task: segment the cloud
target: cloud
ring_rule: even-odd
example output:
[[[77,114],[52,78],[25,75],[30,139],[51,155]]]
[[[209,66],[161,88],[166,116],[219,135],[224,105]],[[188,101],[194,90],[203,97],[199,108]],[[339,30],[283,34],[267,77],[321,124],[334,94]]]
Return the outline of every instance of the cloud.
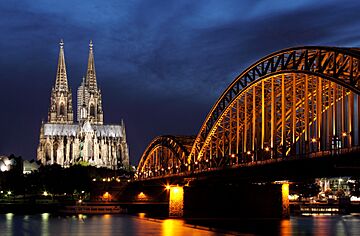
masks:
[[[237,75],[257,60],[274,51],[293,46],[304,45],[326,45],[359,47],[360,18],[357,11],[360,5],[357,1],[342,3],[335,1],[274,1],[270,4],[266,1],[175,1],[56,1],[40,0],[42,1],[0,2],[0,26],[2,33],[0,40],[0,89],[0,105],[3,111],[0,122],[0,131],[6,135],[0,136],[0,153],[8,154],[13,152],[28,159],[35,158],[39,127],[42,118],[46,118],[51,87],[54,83],[57,59],[59,38],[65,38],[65,53],[69,82],[74,94],[86,69],[89,39],[94,39],[95,60],[99,85],[102,90],[105,118],[107,122],[119,122],[122,117],[125,119],[132,160],[136,162],[149,141],[154,136],[162,134],[193,134],[197,132],[207,113],[218,97]]]

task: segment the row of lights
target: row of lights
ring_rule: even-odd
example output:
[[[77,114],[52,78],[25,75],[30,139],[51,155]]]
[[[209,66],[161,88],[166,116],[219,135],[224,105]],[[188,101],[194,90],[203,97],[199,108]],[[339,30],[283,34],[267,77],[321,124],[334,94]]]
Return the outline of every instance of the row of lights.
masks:
[[[44,191],[42,195],[45,196],[51,195],[50,194],[50,193],[46,191]],[[83,190],[80,192],[83,194],[86,192]],[[64,193],[64,196],[68,195],[66,194],[68,193]]]
[[[151,174],[152,172],[152,170],[148,170],[148,171],[135,172],[140,175],[141,175],[147,172],[149,173],[147,174]],[[163,168],[160,169],[155,169],[155,172],[157,172],[161,170],[162,171],[166,170]],[[264,151],[270,151],[270,148],[269,147],[265,147]],[[250,155],[253,153],[251,151],[247,151],[247,154]],[[231,154],[231,157],[234,158],[235,158],[236,154]],[[200,163],[197,161],[195,161],[194,164],[197,165]],[[186,163],[183,165],[186,167],[188,167],[188,164]],[[208,163],[210,161],[207,159],[204,161]],[[174,167],[178,169],[180,167],[178,166]],[[170,167],[166,168],[169,170],[172,168]]]
[[[113,178],[107,177],[109,178],[103,178],[99,181],[105,182],[109,182],[113,180],[116,180],[117,182],[121,182],[121,179],[119,178],[111,177]],[[95,178],[93,178],[92,181],[95,182],[98,180]],[[130,179],[128,179],[127,182],[130,182]]]
[[[142,174],[148,172],[149,174],[153,172],[152,170],[150,170],[146,171],[136,172],[136,173],[141,175]],[[160,168],[162,169],[155,169],[154,172],[165,171],[165,168]],[[176,170],[177,169],[181,168],[179,166],[175,166]],[[170,165],[167,169],[170,170],[171,170],[171,169]],[[188,166],[186,163],[185,166]]]
[[[149,173],[147,174],[151,174],[152,172],[152,170],[148,170],[148,171],[135,172],[140,175],[141,175],[147,172]],[[166,169],[162,168],[160,169],[155,169],[155,171],[153,172],[163,171]],[[264,150],[265,151],[267,152],[270,151],[270,147],[265,147]],[[247,151],[246,153],[247,155],[251,155],[252,153],[251,151]],[[236,154],[231,154],[231,157],[234,158],[236,157]],[[200,163],[197,161],[195,161],[194,164],[197,165]],[[186,167],[188,167],[188,164],[186,163],[183,165]],[[210,161],[207,159],[204,161],[208,163]],[[178,169],[180,167],[178,166],[174,167]],[[166,168],[169,170],[172,168],[170,167]]]
[[[313,138],[312,137],[311,142],[315,143],[319,140],[317,138]],[[345,137],[349,134],[346,132],[342,132],[341,136],[344,137]]]
[[[270,150],[270,146],[269,148],[268,146],[264,148],[264,151],[269,152]],[[311,141],[311,142],[316,143],[318,140],[316,138],[312,138]],[[346,137],[348,134],[349,133],[343,132],[342,133],[342,137]],[[251,155],[252,153],[251,151],[247,151],[246,153],[247,155]],[[234,158],[236,157],[236,154],[231,154],[231,157]],[[137,174],[141,174],[140,175],[144,173],[144,171],[143,171],[139,173],[137,171]],[[195,161],[194,164],[197,165],[198,165],[198,161]],[[153,172],[150,169],[148,172],[149,174]],[[164,171],[164,168],[161,168],[161,171]],[[207,159],[204,161],[209,162],[209,160]],[[188,165],[186,162],[185,166],[187,167]],[[169,171],[171,168],[172,167],[168,167]],[[158,172],[158,169],[156,169],[155,172]],[[179,168],[177,165],[176,168]]]

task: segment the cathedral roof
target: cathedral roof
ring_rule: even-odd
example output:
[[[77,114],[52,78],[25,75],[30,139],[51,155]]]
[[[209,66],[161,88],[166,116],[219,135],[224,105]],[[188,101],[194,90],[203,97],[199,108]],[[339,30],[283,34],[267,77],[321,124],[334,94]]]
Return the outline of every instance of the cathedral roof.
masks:
[[[106,137],[122,137],[123,135],[122,130],[124,128],[120,125],[92,125],[92,126],[96,132],[97,136]]]
[[[44,135],[47,136],[77,136],[75,135],[79,132],[78,131],[79,126],[75,124],[54,124],[46,123],[48,124],[44,124]]]
[[[44,124],[44,135],[47,136],[76,136],[82,131],[80,130],[87,132],[94,131],[96,136],[99,137],[111,137],[115,138],[119,137],[123,137],[122,126],[120,125],[96,125],[88,123],[85,123],[83,127],[82,128],[80,124],[55,124],[48,123]]]

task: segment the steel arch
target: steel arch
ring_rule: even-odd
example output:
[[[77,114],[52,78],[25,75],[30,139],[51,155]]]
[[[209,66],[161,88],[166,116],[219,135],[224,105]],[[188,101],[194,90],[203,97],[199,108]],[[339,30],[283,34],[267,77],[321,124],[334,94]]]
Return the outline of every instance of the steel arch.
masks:
[[[360,53],[359,49],[349,48],[323,47],[310,46],[306,47],[300,47],[285,49],[271,54],[261,59],[249,67],[238,76],[223,93],[212,108],[205,120],[197,136],[187,162],[195,161],[197,152],[208,136],[210,131],[226,109],[236,98],[243,91],[257,81],[273,75],[285,73],[299,73],[308,74],[321,77],[328,80],[333,81],[349,89],[357,94],[360,94]]]
[[[177,136],[165,135],[163,136],[159,136],[153,139],[148,146],[144,152],[140,160],[137,170],[138,173],[144,172],[147,169],[153,172],[160,170],[165,167],[166,170],[169,167],[172,169],[177,166],[170,166],[173,163],[163,162],[161,166],[157,163],[158,164],[152,166],[148,166],[150,160],[151,162],[152,154],[160,149],[166,149],[171,152],[173,156],[176,160],[179,165],[178,166],[180,169],[180,165],[185,165],[186,159],[190,152],[192,146],[196,136]],[[157,158],[162,159],[157,161],[161,162],[165,160],[164,156],[160,154]]]

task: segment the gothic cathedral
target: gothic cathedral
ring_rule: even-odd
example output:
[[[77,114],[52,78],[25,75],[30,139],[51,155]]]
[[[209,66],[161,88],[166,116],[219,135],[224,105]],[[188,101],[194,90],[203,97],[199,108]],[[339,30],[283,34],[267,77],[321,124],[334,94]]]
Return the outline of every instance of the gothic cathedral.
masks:
[[[77,91],[77,124],[74,120],[72,101],[72,93],[69,87],[67,78],[64,53],[64,44],[61,40],[55,84],[52,89],[51,94],[50,107],[48,113],[48,122],[42,123],[40,131],[40,139],[36,157],[45,165],[57,163],[64,167],[80,163],[84,163],[99,167],[104,167],[112,169],[117,169],[129,166],[129,155],[124,122],[118,125],[104,125],[101,92],[97,85],[93,49],[93,45],[90,40],[89,49],[88,65],[86,75]]]

